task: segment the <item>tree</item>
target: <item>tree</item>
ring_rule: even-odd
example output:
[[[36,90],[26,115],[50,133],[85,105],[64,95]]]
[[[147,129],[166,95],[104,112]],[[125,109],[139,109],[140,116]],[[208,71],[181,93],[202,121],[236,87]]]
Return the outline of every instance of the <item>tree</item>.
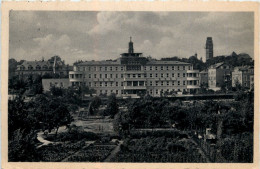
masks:
[[[110,115],[111,118],[114,118],[115,114],[117,114],[119,111],[119,107],[117,101],[116,96],[113,92],[109,97],[108,100],[108,104],[106,109],[106,113],[109,115]]]

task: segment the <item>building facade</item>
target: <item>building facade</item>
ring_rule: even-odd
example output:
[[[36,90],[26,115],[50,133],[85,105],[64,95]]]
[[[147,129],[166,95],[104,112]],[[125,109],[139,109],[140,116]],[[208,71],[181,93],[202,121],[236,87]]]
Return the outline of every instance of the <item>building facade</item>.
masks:
[[[222,87],[227,87],[231,85],[231,69],[230,65],[223,63],[218,63],[214,65],[211,65],[208,69],[208,83],[209,89],[211,89],[215,91],[220,90],[221,90]]]
[[[73,70],[69,72],[69,78],[72,86],[79,85],[86,85],[96,90],[97,95],[105,94],[109,95],[114,92],[119,97],[137,97],[141,94],[149,94],[155,97],[161,96],[166,93],[177,92],[195,93],[199,88],[199,70],[193,70],[193,64],[176,61],[170,61],[154,60],[143,57],[142,53],[135,53],[134,50],[133,43],[130,38],[128,53],[122,53],[120,58],[116,60],[98,61],[92,61],[75,64]]]
[[[206,60],[214,58],[213,57],[213,42],[212,37],[207,37],[205,48],[206,50]]]
[[[21,64],[17,66],[17,70],[16,70],[15,74],[20,76],[33,75],[42,75],[42,76],[47,74],[51,75],[55,74],[60,76],[62,77],[66,77],[71,69],[72,68],[68,65],[65,65],[64,61],[60,60],[62,59],[57,56],[55,56],[47,61],[44,60],[44,59],[40,61],[25,61]]]
[[[242,87],[245,87],[251,89],[253,84],[254,68],[253,66],[246,66],[242,67],[235,67],[233,71],[232,72],[232,87],[235,87],[238,82]]]
[[[200,85],[208,86],[208,70],[204,70],[200,72]]]

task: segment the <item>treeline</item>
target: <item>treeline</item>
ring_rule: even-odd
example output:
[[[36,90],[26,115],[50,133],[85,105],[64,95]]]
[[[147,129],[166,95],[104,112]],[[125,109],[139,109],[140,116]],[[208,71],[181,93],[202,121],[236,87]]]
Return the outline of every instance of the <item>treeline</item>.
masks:
[[[25,102],[24,97],[21,95],[17,96],[14,100],[9,100],[8,105],[8,155],[9,161],[31,161],[32,159],[37,160],[38,156],[36,146],[39,142],[37,140],[37,132],[41,131],[51,132],[51,130],[55,130],[57,135],[58,127],[65,125],[69,125],[73,120],[72,116],[70,115],[68,107],[62,98],[58,97],[50,97],[46,95],[41,94],[36,96],[33,100]]]
[[[204,62],[200,59],[196,58],[195,56],[191,56],[188,58],[180,58],[176,56],[169,58],[163,58],[160,60],[165,60],[178,61],[191,63],[193,64],[193,68],[201,71],[206,69],[211,65],[222,62],[226,63],[234,67],[246,65],[254,66],[254,62],[248,54],[240,53],[242,54],[236,54],[234,51],[231,55],[225,56],[217,56]]]

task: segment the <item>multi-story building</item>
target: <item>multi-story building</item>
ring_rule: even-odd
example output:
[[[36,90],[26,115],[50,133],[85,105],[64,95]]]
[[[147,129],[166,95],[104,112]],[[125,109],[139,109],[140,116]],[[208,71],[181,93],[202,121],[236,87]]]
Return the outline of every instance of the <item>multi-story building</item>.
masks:
[[[208,83],[209,89],[216,91],[221,89],[221,87],[227,87],[231,85],[230,83],[231,81],[231,69],[230,65],[227,64],[222,62],[223,63],[218,63],[214,65],[211,65],[208,69]]]
[[[96,90],[96,95],[105,94],[109,95],[114,92],[117,96],[122,97],[127,96],[136,97],[140,94],[146,94],[148,93],[152,96],[158,97],[165,93],[173,92],[182,92],[195,93],[199,88],[199,70],[193,70],[193,64],[176,61],[170,61],[154,60],[143,57],[142,53],[134,53],[133,43],[130,38],[128,53],[122,53],[120,58],[116,60],[98,61],[91,61],[75,64],[73,70],[69,72],[70,82],[72,86],[79,85],[86,85]]]
[[[207,37],[205,48],[206,50],[206,60],[214,58],[213,57],[213,42],[212,37]]]
[[[242,87],[251,88],[252,88],[253,79],[254,71],[254,67],[252,66],[245,66],[241,67],[235,67],[232,73],[232,87],[235,87],[237,83],[241,84]]]
[[[204,70],[200,72],[200,83],[201,85],[205,85],[208,86],[208,70]]]
[[[59,75],[62,77],[66,77],[71,69],[72,68],[68,65],[65,65],[64,61],[60,60],[62,59],[57,56],[55,56],[47,61],[44,60],[44,59],[40,61],[25,61],[21,64],[17,66],[17,70],[16,70],[15,74],[20,76],[33,75],[43,75],[48,74],[52,75],[54,74]]]
[[[50,91],[51,87],[55,86],[56,87],[67,89],[70,85],[69,80],[68,78],[63,78],[55,79],[51,78],[53,79],[42,79],[42,83],[43,89],[45,92],[48,91]]]

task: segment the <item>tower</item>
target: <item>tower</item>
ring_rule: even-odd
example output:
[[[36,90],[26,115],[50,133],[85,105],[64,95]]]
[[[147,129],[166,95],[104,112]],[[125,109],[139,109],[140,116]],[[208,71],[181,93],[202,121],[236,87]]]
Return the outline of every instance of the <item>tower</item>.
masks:
[[[128,52],[129,53],[134,53],[133,42],[132,41],[132,37],[130,37],[129,47]]]
[[[212,59],[213,57],[213,42],[212,37],[207,37],[205,49],[206,49],[206,62],[208,59]]]

